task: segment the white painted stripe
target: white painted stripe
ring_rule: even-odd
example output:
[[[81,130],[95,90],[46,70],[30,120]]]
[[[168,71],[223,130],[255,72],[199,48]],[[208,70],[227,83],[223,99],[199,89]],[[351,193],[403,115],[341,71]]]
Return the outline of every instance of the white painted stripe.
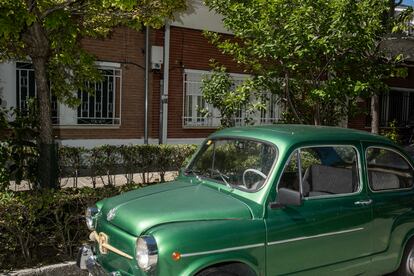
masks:
[[[244,246],[234,247],[222,249],[208,251],[191,253],[181,254],[181,257],[187,257],[203,255],[209,254],[220,253],[239,250],[252,248],[261,247],[265,245],[264,243],[262,243],[258,244],[248,245]]]
[[[268,246],[273,245],[287,243],[297,241],[305,240],[310,239],[323,237],[336,235],[354,232],[363,230],[365,228],[357,228],[353,229],[345,230],[342,231],[332,232],[321,234],[311,236],[307,236],[295,238],[284,240],[269,242],[267,244]]]

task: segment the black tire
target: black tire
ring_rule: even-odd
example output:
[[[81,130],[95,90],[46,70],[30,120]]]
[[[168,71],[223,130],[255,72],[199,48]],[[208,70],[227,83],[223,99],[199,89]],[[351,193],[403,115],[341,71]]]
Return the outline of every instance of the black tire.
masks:
[[[239,276],[239,275],[228,271],[220,267],[213,267],[204,270],[197,274],[197,276]]]
[[[405,248],[403,256],[399,268],[393,275],[400,276],[414,276],[414,238],[407,243],[407,244]]]

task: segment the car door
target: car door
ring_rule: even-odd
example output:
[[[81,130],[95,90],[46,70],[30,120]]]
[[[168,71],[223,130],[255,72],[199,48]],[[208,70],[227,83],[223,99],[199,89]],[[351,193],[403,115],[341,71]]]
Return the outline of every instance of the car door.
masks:
[[[387,146],[383,146],[367,143],[365,147],[367,178],[369,185],[369,193],[373,203],[373,226],[375,230],[372,232],[373,244],[373,252],[378,253],[387,252],[388,258],[380,257],[375,265],[375,269],[386,271],[393,267],[397,262],[399,251],[402,250],[404,238],[408,231],[414,227],[411,219],[406,219],[412,217],[412,208],[414,205],[413,177],[414,171],[412,166],[404,156],[396,149]]]
[[[361,157],[358,150],[359,145],[351,145],[329,146],[316,146],[300,148],[294,151],[286,163],[284,170],[280,177],[277,188],[285,188],[300,191],[303,197],[302,205],[298,206],[288,206],[272,208],[269,204],[265,220],[267,228],[267,255],[266,266],[268,275],[278,275],[318,269],[332,264],[350,261],[370,255],[372,246],[370,238],[370,223],[372,219],[370,200],[367,195],[363,182],[361,166]],[[366,267],[366,263],[360,265],[352,266],[352,270],[343,273],[362,273]]]

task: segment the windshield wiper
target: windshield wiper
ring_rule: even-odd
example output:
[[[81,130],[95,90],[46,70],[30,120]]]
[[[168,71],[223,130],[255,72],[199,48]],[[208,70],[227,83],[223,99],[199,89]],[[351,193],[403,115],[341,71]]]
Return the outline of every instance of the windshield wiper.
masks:
[[[190,174],[194,175],[200,182],[201,180],[200,174],[199,176],[198,174],[199,172],[192,169],[187,169],[185,170],[184,171],[185,175],[189,175]]]
[[[226,185],[228,187],[232,189],[233,189],[233,186],[227,181],[228,180],[231,178],[221,172],[217,169],[215,169],[209,168],[208,170],[213,173],[214,173],[218,174]],[[225,179],[227,178],[227,180]]]

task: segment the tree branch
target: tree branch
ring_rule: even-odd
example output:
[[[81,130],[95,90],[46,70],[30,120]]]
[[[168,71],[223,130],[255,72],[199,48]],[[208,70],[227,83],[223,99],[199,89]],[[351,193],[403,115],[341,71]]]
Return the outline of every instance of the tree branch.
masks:
[[[28,12],[31,13],[35,7],[36,5],[36,0],[30,0],[28,4],[29,4],[28,7]]]
[[[394,7],[400,6],[402,4],[403,0],[399,0],[399,1],[394,3]]]
[[[80,2],[82,2],[85,0],[67,0],[67,1],[59,5],[53,7],[45,11],[41,18],[44,18],[48,16],[48,15],[56,11],[64,9],[72,6]]]

